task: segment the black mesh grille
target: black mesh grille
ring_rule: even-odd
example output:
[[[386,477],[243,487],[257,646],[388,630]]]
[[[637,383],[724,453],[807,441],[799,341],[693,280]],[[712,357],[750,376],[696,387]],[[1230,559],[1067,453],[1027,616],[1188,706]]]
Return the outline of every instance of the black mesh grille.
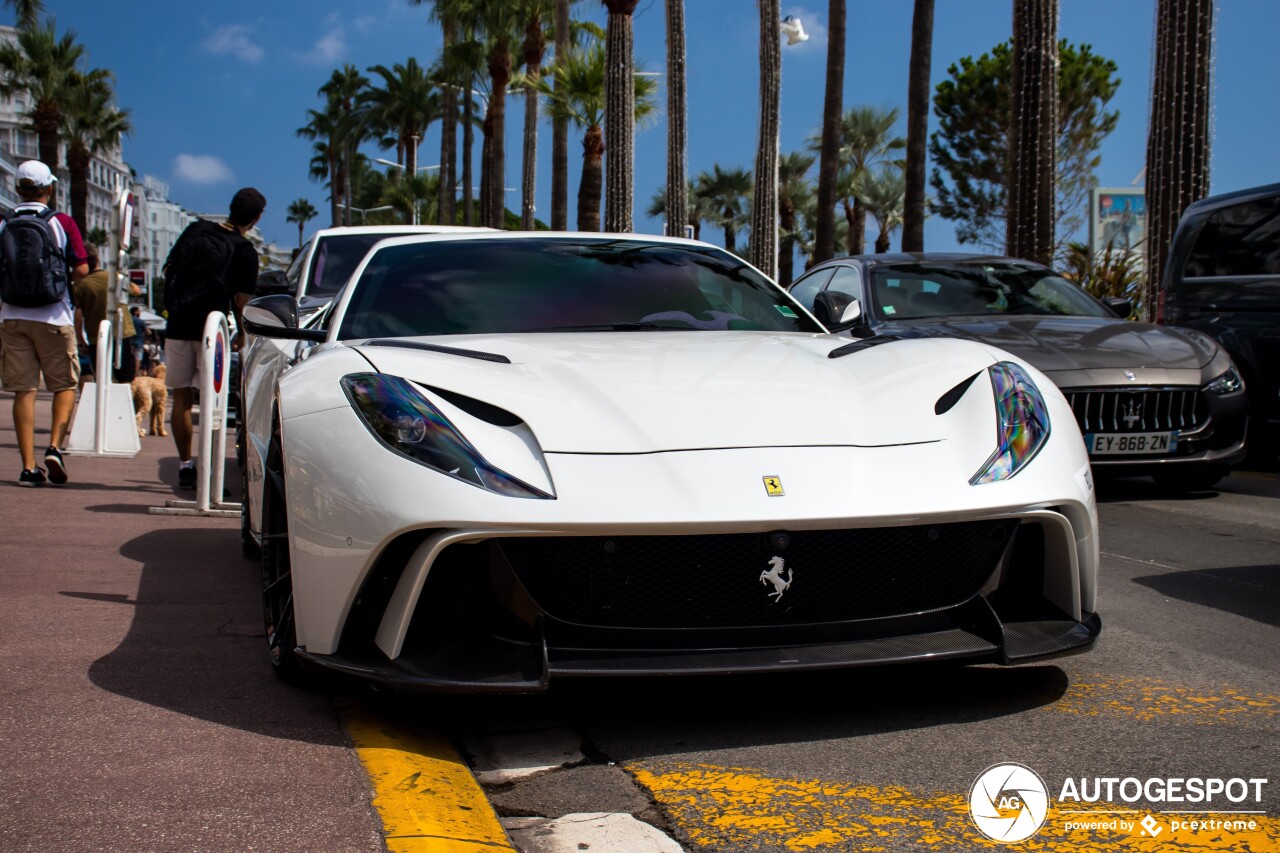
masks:
[[[1210,419],[1207,404],[1200,389],[1153,389],[1136,388],[1120,390],[1072,390],[1065,393],[1083,433],[1138,433],[1156,431],[1192,431],[1205,425]]]
[[[971,598],[991,575],[1017,522],[1010,519],[925,526],[790,532],[786,548],[777,547],[777,534],[751,534],[627,537],[542,537],[497,539],[514,570],[540,608],[556,619],[584,625],[641,628],[696,628],[789,625],[898,616],[957,605]],[[776,556],[786,560],[779,578],[792,584],[777,598],[774,584],[761,577]]]

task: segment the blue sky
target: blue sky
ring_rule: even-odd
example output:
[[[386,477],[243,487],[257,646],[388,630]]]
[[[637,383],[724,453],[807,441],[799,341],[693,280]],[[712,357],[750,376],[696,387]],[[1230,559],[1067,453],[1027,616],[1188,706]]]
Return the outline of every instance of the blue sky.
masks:
[[[120,104],[132,111],[133,134],[125,140],[125,159],[141,174],[151,174],[169,183],[173,200],[198,211],[222,212],[238,186],[257,185],[270,201],[261,226],[266,237],[287,246],[297,241],[297,227],[284,221],[288,202],[302,197],[327,212],[324,188],[308,178],[310,143],[295,136],[309,109],[321,106],[316,90],[342,63],[391,65],[412,56],[429,65],[441,42],[425,8],[402,0],[275,0],[269,3],[225,0],[209,5],[133,1],[118,3],[45,0],[46,12],[87,46],[90,64],[114,72]],[[1216,193],[1280,180],[1274,141],[1280,137],[1280,49],[1280,4],[1270,0],[1223,0],[1215,24],[1212,191]],[[714,165],[752,167],[757,129],[757,5],[746,0],[687,0],[689,172],[708,170]],[[1060,35],[1117,62],[1122,83],[1111,107],[1120,111],[1119,127],[1103,144],[1097,177],[1101,186],[1129,186],[1143,169],[1148,114],[1155,0],[1061,0]],[[912,4],[907,0],[849,0],[845,103],[902,107],[904,135]],[[822,0],[782,1],[783,13],[798,15],[813,38],[783,52],[782,149],[799,150],[820,121],[823,98],[827,4]],[[935,86],[959,57],[984,52],[1010,35],[1010,0],[937,0],[932,73]],[[637,231],[658,233],[661,225],[642,213],[665,176],[665,118],[661,115],[638,132],[636,153]],[[662,71],[665,60],[663,0],[641,0],[635,19],[637,61],[647,70]],[[510,99],[506,187],[518,187],[523,99]],[[544,123],[539,142],[538,216],[546,221],[550,211],[550,128]],[[932,217],[926,225],[926,249],[957,249],[953,223]],[[570,218],[572,225],[581,150],[576,133],[570,138]],[[419,163],[438,163],[439,129],[433,126],[422,144]],[[588,0],[575,8],[576,17],[604,21],[602,5]],[[721,242],[717,229],[707,227],[702,239]],[[518,211],[517,193],[510,193],[508,207]],[[328,224],[325,212],[307,230]]]

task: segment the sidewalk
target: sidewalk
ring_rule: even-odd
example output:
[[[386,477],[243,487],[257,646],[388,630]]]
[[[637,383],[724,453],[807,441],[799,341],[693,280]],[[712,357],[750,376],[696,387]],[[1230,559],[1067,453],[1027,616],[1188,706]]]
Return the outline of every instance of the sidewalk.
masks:
[[[257,564],[240,557],[238,521],[149,515],[147,508],[194,492],[176,493],[177,459],[172,439],[146,435],[135,459],[66,458],[70,483],[21,489],[16,482],[21,467],[10,412],[13,395],[0,392],[0,685],[0,849],[7,851],[318,851],[378,851],[384,848],[366,781],[349,748],[329,696],[285,687],[275,680],[265,659]],[[47,446],[50,395],[39,394],[36,448]],[[239,473],[229,446],[226,480],[231,501],[239,499]]]

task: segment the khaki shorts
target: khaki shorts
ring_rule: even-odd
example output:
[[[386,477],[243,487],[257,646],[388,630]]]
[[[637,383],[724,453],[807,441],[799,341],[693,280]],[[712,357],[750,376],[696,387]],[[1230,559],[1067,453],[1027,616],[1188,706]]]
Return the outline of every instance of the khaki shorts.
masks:
[[[172,389],[192,388],[200,389],[200,365],[203,346],[201,341],[192,341],[167,339],[165,343],[166,387]]]
[[[76,388],[79,381],[79,363],[73,326],[59,326],[28,320],[5,320],[0,325],[0,380],[5,391],[18,392],[37,390],[41,373],[48,391],[55,392]]]

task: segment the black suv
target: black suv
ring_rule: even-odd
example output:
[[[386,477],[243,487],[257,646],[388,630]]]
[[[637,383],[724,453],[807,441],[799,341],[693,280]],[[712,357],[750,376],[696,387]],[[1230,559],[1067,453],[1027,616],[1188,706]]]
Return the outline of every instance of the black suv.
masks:
[[[1232,357],[1244,377],[1250,403],[1249,445],[1258,462],[1274,461],[1280,445],[1280,183],[1205,198],[1188,207],[1177,229],[1160,285],[1156,322],[1199,330],[1217,339]]]

